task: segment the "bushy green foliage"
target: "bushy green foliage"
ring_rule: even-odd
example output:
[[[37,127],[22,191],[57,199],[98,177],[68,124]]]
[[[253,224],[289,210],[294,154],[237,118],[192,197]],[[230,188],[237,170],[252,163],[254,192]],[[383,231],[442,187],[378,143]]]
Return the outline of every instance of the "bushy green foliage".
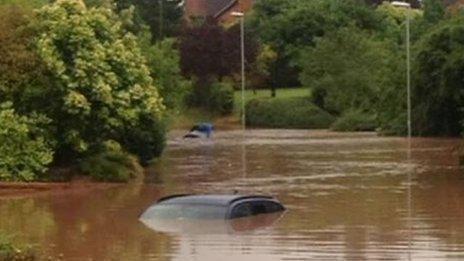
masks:
[[[406,38],[406,21],[409,15],[410,21],[410,38],[411,42],[414,42],[420,38],[425,30],[429,29],[431,25],[424,23],[423,14],[424,13],[422,9],[411,9],[396,7],[389,2],[385,1],[374,10],[381,18],[381,30],[377,30],[373,32],[377,37],[379,39],[384,39],[391,42],[404,49]]]
[[[414,74],[415,78],[412,96],[413,112],[413,130],[415,134],[422,135],[459,135],[462,129],[461,122],[464,118],[462,109],[464,104],[463,88],[464,84],[464,16],[460,15],[447,20],[442,21],[439,25],[429,31],[417,45],[417,54]]]
[[[427,23],[432,24],[436,23],[442,20],[445,16],[445,8],[444,4],[442,0],[424,0],[422,4],[423,4],[424,8],[424,19]]]
[[[54,133],[58,142],[58,156],[72,159],[94,147],[98,147],[103,141],[113,139],[127,148],[129,139],[123,140],[125,134],[140,129],[158,136],[159,125],[150,123],[160,121],[164,110],[164,106],[153,81],[135,36],[125,31],[119,18],[110,9],[100,8],[86,8],[81,0],[59,0],[38,10],[33,26],[36,33],[35,50],[45,65],[50,84],[32,90],[33,95],[28,102],[33,105],[33,109],[43,113],[52,120]],[[163,144],[150,144],[151,150],[158,153]]]
[[[308,128],[315,129],[328,128],[334,120],[334,117],[327,112],[314,105],[309,98],[303,97],[305,98],[281,98],[259,99],[254,99],[247,103],[246,108],[246,123],[250,126],[278,128]]]
[[[99,149],[85,157],[80,164],[80,168],[83,173],[87,174],[97,181],[126,182],[135,177],[143,173],[143,169],[140,165],[138,159],[134,156],[124,151],[118,143],[113,141],[107,141]]]
[[[234,91],[231,83],[225,82],[214,82],[209,89],[209,94],[207,103],[207,107],[223,115],[229,114],[233,111],[234,103]]]
[[[177,35],[180,31],[183,20],[183,11],[182,0],[156,0],[158,1],[150,0],[113,0],[118,11],[120,11],[128,8],[133,5],[135,9],[134,16],[135,14],[133,28],[136,32],[141,30],[146,24],[149,28],[154,41],[163,40],[164,37],[172,37]]]
[[[192,88],[192,82],[182,77],[180,66],[180,55],[178,49],[175,48],[177,44],[176,39],[168,38],[153,45],[151,44],[149,35],[147,32],[144,36],[140,36],[138,37],[146,40],[141,45],[143,51],[148,61],[148,65],[155,83],[159,90],[160,95],[163,97],[165,106],[170,109],[179,109],[184,105],[186,97]]]
[[[337,131],[375,131],[378,126],[375,115],[373,115],[360,111],[356,111],[352,110],[347,112],[342,115],[332,124],[331,129]]]
[[[141,117],[137,126],[129,126],[119,133],[118,140],[127,151],[138,156],[142,164],[145,165],[149,163],[149,161],[156,157],[160,156],[165,146],[167,125],[166,127],[166,119],[159,119],[148,116],[144,117]]]
[[[0,102],[11,101],[17,104],[30,94],[27,92],[32,86],[43,85],[44,73],[39,58],[28,48],[33,38],[33,34],[26,27],[33,12],[25,7],[17,5],[0,5],[0,98]],[[21,108],[16,108],[19,112],[27,111],[28,104],[26,101]]]
[[[0,234],[0,260],[5,261],[31,261],[36,260],[36,256],[33,250],[29,247],[23,248],[19,248],[14,245],[11,241],[11,238],[6,236],[1,233]]]
[[[389,42],[381,42],[374,39],[366,33],[354,27],[346,27],[339,30],[327,33],[326,36],[316,41],[316,46],[306,49],[302,56],[301,64],[302,69],[301,78],[303,85],[311,87],[313,91],[313,101],[322,108],[335,113],[342,113],[350,109],[373,111],[381,98],[383,89],[391,88],[398,57],[388,47]]]
[[[233,111],[234,103],[234,91],[231,83],[226,81],[220,82],[214,79],[209,79],[205,81],[197,81],[196,85],[198,86],[193,91],[188,98],[188,104],[194,106],[201,107],[209,110],[214,113],[225,115],[230,113]]]
[[[353,25],[360,28],[370,30],[378,29],[381,25],[380,18],[371,8],[360,1],[352,0],[345,1],[333,0],[296,1],[280,0],[261,0],[256,2],[253,14],[250,20],[248,28],[254,28],[255,33],[260,36],[263,42],[269,44],[277,51],[278,55],[272,72],[273,78],[273,84],[281,86],[288,85],[298,85],[298,72],[300,68],[296,62],[299,58],[300,50],[305,47],[314,45],[317,38],[322,36],[327,32],[349,25]]]
[[[275,52],[271,46],[266,44],[262,44],[259,49],[257,55],[256,60],[251,69],[251,71],[248,76],[247,74],[248,84],[255,89],[257,88],[265,88],[269,86],[272,77],[271,73],[271,69],[277,58],[277,52]]]
[[[53,150],[43,130],[43,126],[49,123],[49,120],[43,116],[37,115],[32,115],[28,117],[19,115],[12,108],[11,103],[4,103],[0,105],[0,180],[15,181],[30,181],[38,178],[40,174],[44,173],[47,169],[47,165],[51,163],[53,159]]]

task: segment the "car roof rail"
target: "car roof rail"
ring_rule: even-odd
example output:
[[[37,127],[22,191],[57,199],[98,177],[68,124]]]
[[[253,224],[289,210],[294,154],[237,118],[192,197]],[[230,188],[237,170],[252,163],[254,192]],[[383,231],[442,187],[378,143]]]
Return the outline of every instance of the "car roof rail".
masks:
[[[159,200],[158,198],[157,204],[158,203],[174,198],[180,197],[194,195],[192,194],[173,194],[175,195],[171,195],[163,197],[162,196]]]
[[[245,196],[241,196],[236,198],[229,202],[229,204],[231,204],[237,201],[242,200],[257,198],[258,199],[275,199],[275,198],[271,196],[261,195],[247,195]]]

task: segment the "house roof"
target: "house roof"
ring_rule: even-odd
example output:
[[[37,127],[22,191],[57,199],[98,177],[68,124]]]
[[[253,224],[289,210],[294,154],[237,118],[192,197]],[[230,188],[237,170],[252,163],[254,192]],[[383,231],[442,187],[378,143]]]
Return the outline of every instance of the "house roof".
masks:
[[[211,16],[216,18],[220,16],[237,2],[239,0],[186,0],[189,1],[189,5],[188,5],[196,15],[207,16]]]

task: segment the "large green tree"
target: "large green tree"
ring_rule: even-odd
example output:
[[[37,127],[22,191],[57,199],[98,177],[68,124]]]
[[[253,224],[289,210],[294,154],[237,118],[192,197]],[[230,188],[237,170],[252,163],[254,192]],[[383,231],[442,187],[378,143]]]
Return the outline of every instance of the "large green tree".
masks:
[[[146,41],[141,46],[148,61],[148,65],[151,71],[151,74],[168,109],[180,109],[184,104],[186,95],[192,90],[192,83],[182,76],[180,65],[180,54],[177,48],[177,40],[173,38],[167,38],[153,45]]]
[[[44,126],[51,121],[42,115],[33,114],[29,116],[24,116],[17,114],[13,108],[11,102],[0,103],[0,180],[15,181],[30,181],[36,179],[47,170],[47,165],[51,163],[53,159],[53,143],[44,130]]]
[[[464,78],[464,18],[461,14],[450,19],[442,21],[439,25],[429,31],[417,45],[417,54],[415,66],[415,73],[413,95],[413,129],[416,134],[421,135],[456,135],[460,134],[462,127],[464,98],[463,94]]]
[[[32,104],[33,109],[43,113],[51,119],[54,132],[58,142],[58,151],[57,156],[66,159],[86,152],[108,140],[118,141],[126,149],[140,156],[143,160],[147,160],[160,153],[163,143],[163,131],[160,122],[164,109],[164,105],[151,76],[135,36],[125,31],[118,16],[106,8],[87,8],[83,2],[78,0],[59,0],[38,10],[33,27],[36,33],[35,50],[44,65],[49,84],[29,91],[33,94],[27,103]]]
[[[92,6],[102,6],[112,8],[119,13],[132,7],[134,8],[133,13],[134,18],[130,29],[135,33],[143,31],[144,26],[148,26],[154,41],[162,40],[165,37],[172,37],[178,34],[181,28],[183,15],[183,0],[85,0],[86,3]]]
[[[45,84],[45,78],[42,64],[36,54],[31,50],[30,46],[33,40],[33,34],[27,27],[32,15],[32,11],[28,8],[16,5],[2,5],[0,8],[0,96],[0,102],[7,101],[13,101],[15,104],[21,101],[27,95],[26,90],[33,86],[41,86]],[[28,109],[27,103],[23,103],[24,107],[19,110],[20,112]]]
[[[262,0],[255,3],[252,15],[249,20],[248,28],[254,28],[256,35],[259,35],[262,41],[270,45],[278,54],[274,67],[271,69],[274,76],[273,83],[274,86],[294,85],[298,84],[298,73],[300,69],[297,63],[301,49],[308,46],[314,46],[316,38],[323,36],[327,32],[339,28],[353,24],[360,28],[370,30],[378,29],[381,25],[379,16],[373,11],[373,7],[368,6],[361,1],[351,0],[346,1],[330,0],[296,1],[282,0]]]
[[[379,103],[384,89],[391,88],[397,58],[389,47],[391,43],[377,40],[371,35],[355,27],[346,27],[339,30],[327,33],[324,37],[317,39],[315,47],[308,47],[301,57],[301,65],[302,69],[301,80],[305,86],[311,86],[314,100],[317,105],[334,113],[339,114],[352,109],[366,111],[374,114]]]

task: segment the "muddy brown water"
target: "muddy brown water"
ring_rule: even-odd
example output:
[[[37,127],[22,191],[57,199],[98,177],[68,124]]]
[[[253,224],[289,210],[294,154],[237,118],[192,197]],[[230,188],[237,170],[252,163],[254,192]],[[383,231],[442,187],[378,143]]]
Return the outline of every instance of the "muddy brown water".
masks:
[[[218,131],[211,140],[182,140],[180,131],[172,132],[163,158],[147,171],[146,178],[126,185],[83,193],[64,193],[0,199],[0,230],[15,235],[18,242],[32,244],[39,251],[40,259],[59,258],[63,260],[198,260],[202,261],[251,260],[257,261],[294,260],[464,260],[464,172],[458,167],[457,147],[461,140],[417,138],[413,139],[409,158],[407,140],[402,138],[377,137],[373,134],[339,134],[322,131],[270,130],[248,130],[243,140],[241,131]],[[282,201],[288,209],[282,216],[245,219],[232,223],[202,222],[187,225],[175,224],[163,232],[150,229],[138,220],[138,216],[159,197],[173,193],[232,193],[235,189],[243,193],[261,193],[274,195]]]

